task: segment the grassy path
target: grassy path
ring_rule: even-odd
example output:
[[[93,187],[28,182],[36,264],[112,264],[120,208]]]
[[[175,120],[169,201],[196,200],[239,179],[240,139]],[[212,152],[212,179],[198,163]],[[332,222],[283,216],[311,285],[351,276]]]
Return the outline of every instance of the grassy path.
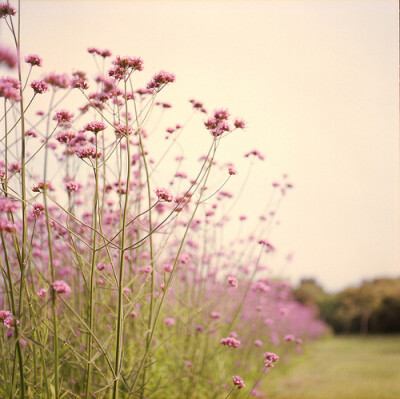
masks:
[[[308,346],[303,356],[293,356],[289,365],[282,364],[267,376],[263,385],[266,399],[400,399],[400,336],[375,336],[369,337],[344,336],[325,339]]]

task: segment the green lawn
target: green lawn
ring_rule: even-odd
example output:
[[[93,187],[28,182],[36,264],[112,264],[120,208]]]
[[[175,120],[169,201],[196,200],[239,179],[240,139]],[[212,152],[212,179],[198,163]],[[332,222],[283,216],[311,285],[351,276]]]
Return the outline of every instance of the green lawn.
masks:
[[[265,378],[263,386],[266,399],[396,399],[400,399],[400,336],[374,336],[370,337],[344,336],[326,338],[307,347],[304,354],[300,356],[293,356],[289,364],[280,364]]]

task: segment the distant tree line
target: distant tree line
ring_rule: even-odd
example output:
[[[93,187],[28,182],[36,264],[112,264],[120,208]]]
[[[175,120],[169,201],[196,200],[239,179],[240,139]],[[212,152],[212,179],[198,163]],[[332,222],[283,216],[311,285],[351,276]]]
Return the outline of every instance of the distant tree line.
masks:
[[[313,279],[303,279],[294,291],[295,298],[303,304],[311,307],[318,311],[321,318],[329,324],[335,333],[359,333],[363,334],[372,333],[400,333],[400,278],[380,278],[369,281],[364,281],[360,286],[347,288],[335,294],[328,293]]]

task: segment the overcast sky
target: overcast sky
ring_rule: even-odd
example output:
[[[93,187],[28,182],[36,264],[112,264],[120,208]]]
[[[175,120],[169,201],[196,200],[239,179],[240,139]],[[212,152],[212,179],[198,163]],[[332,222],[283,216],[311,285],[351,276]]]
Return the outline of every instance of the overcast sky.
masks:
[[[174,72],[178,78],[162,99],[173,103],[176,117],[182,120],[189,111],[187,100],[193,97],[204,102],[208,110],[225,107],[248,122],[249,129],[230,138],[221,150],[221,157],[235,163],[239,172],[236,188],[240,186],[247,167],[243,155],[246,150],[256,148],[265,155],[266,161],[255,166],[238,205],[249,217],[248,223],[255,223],[266,202],[271,182],[286,172],[295,188],[286,198],[279,212],[279,223],[270,236],[282,256],[293,252],[292,263],[275,265],[278,272],[295,282],[301,277],[316,277],[328,290],[338,289],[366,278],[399,275],[399,232],[398,3],[387,0],[303,0],[290,1],[267,1],[22,1],[22,30],[23,52],[41,54],[47,71],[70,72],[76,69],[94,70],[92,60],[86,53],[87,47],[109,48],[114,54],[140,56],[144,59],[147,79],[160,69]],[[188,136],[185,157],[197,157],[198,153],[190,148],[204,145]],[[205,148],[209,139],[204,131]]]

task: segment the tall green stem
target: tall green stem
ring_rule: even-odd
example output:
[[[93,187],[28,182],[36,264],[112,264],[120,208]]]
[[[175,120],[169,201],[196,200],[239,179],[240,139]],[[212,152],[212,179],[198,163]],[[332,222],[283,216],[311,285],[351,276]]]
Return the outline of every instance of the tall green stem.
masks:
[[[131,172],[131,153],[129,137],[129,127],[126,80],[124,81],[125,97],[126,127],[126,141],[127,145],[126,147],[127,165],[126,190],[122,219],[122,227],[120,247],[119,272],[118,291],[118,315],[117,322],[116,343],[115,366],[116,377],[114,381],[112,398],[117,399],[119,395],[118,386],[120,375],[122,350],[121,349],[123,338],[123,320],[124,316],[123,311],[123,284],[125,260],[126,240],[126,221],[128,212]]]

